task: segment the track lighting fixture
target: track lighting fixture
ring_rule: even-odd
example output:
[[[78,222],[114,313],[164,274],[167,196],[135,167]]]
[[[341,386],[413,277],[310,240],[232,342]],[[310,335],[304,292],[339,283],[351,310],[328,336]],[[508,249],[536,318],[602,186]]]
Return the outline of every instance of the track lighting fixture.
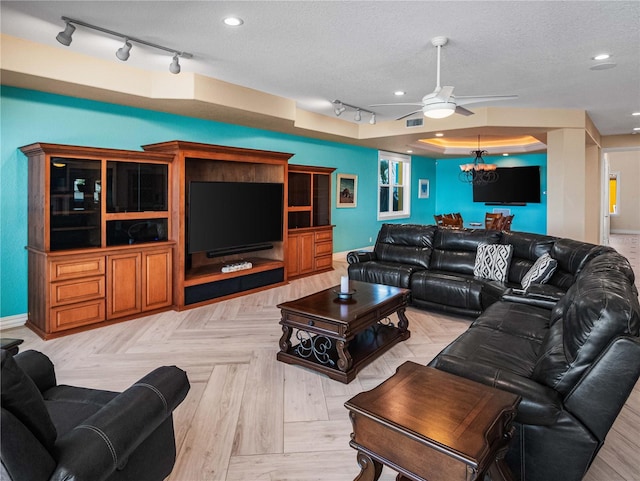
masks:
[[[99,31],[106,34],[124,39],[125,42],[123,46],[117,50],[116,57],[124,62],[129,58],[132,47],[132,42],[144,45],[171,53],[173,55],[173,59],[169,67],[170,72],[176,74],[180,73],[181,69],[179,62],[179,58],[193,58],[192,54],[153,43],[127,35],[123,34],[81,21],[63,16],[61,19],[66,23],[64,31],[59,32],[56,37],[57,41],[66,46],[70,46],[72,39],[72,35],[76,29],[76,25]]]
[[[59,32],[56,37],[57,41],[66,46],[70,45],[72,41],[72,35],[75,31],[76,27],[68,22],[67,21],[64,31]]]
[[[369,123],[373,125],[376,123],[375,117],[375,113],[369,110],[337,100],[332,101],[334,105],[334,112],[336,116],[339,116],[348,108],[355,110],[354,121],[358,122],[362,120],[362,112],[371,114],[371,118]]]
[[[125,42],[123,46],[117,50],[116,55],[117,58],[123,61],[125,61],[129,58],[132,45],[128,40],[129,39],[125,39]]]
[[[169,67],[170,72],[174,74],[176,74],[180,73],[181,69],[179,62],[178,55],[179,54],[175,54],[171,63]]]

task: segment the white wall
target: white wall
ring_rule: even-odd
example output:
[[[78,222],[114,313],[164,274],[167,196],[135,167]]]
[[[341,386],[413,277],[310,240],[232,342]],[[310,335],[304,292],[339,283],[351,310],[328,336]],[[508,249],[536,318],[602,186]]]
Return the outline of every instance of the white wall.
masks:
[[[611,215],[610,220],[610,231],[613,233],[631,233],[640,234],[640,150],[632,151],[609,152],[608,156],[610,163],[610,172],[619,172],[618,179],[619,202],[617,215]]]

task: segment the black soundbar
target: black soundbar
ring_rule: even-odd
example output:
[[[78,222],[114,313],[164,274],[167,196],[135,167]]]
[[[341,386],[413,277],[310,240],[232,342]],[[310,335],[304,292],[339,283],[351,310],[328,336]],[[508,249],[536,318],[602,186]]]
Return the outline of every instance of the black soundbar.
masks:
[[[227,255],[259,251],[264,250],[268,250],[273,248],[273,244],[259,244],[257,245],[241,246],[224,249],[218,249],[206,252],[207,258],[212,258]]]

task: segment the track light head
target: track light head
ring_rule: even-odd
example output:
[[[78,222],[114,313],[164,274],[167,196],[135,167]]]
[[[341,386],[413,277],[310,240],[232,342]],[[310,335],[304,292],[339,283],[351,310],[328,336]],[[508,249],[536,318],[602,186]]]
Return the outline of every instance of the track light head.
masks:
[[[56,38],[58,42],[66,46],[70,45],[72,41],[72,35],[76,28],[75,26],[68,22],[67,21],[64,31],[59,32]]]
[[[362,120],[362,118],[360,109],[357,109],[354,118],[354,120],[358,122]]]
[[[132,45],[128,40],[129,39],[125,39],[125,42],[123,46],[117,50],[116,55],[116,57],[122,61],[126,61],[129,58]]]
[[[179,55],[176,53],[174,56],[172,61],[169,67],[169,71],[174,74],[176,74],[180,73],[181,69],[179,62]]]
[[[372,125],[375,125],[376,123],[376,117],[375,113],[372,113],[371,116],[369,123]]]

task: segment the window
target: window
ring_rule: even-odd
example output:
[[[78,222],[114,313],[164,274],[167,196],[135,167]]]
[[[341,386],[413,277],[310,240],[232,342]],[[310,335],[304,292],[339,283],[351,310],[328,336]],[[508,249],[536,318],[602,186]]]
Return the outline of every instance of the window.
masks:
[[[377,220],[384,220],[405,218],[410,216],[410,184],[411,158],[410,156],[387,152],[379,151],[378,160],[378,213]]]

